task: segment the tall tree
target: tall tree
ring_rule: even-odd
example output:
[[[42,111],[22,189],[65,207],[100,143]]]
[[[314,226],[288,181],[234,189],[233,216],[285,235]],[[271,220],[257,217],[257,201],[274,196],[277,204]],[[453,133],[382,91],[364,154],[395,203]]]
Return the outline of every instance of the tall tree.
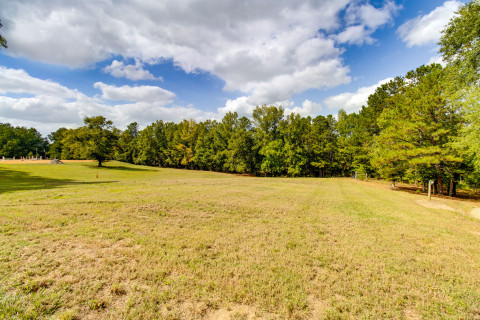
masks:
[[[281,134],[284,141],[283,152],[284,150],[285,165],[287,174],[293,177],[307,174],[308,156],[307,148],[308,148],[308,135],[311,129],[310,125],[311,117],[305,118],[302,117],[298,114],[293,113],[287,116],[286,120],[281,123]]]
[[[480,88],[476,86],[467,87],[462,95],[462,99],[457,102],[466,112],[466,116],[467,125],[462,128],[462,135],[459,136],[460,147],[467,150],[467,151],[472,158],[476,171],[480,174]]]
[[[461,6],[442,33],[441,39],[439,43],[441,52],[444,60],[457,69],[459,76],[458,80],[468,84],[477,81],[480,77],[480,1],[474,0],[465,5]]]
[[[137,154],[134,160],[134,164],[149,165],[158,165],[158,161],[157,157],[158,151],[158,147],[154,132],[156,127],[157,123],[148,126],[144,129],[140,131],[136,141]]]
[[[120,134],[118,144],[118,148],[115,153],[115,159],[121,161],[130,163],[134,163],[134,159],[136,158],[137,154],[137,141],[139,134],[139,130],[138,125],[135,121],[127,126],[127,129]]]
[[[228,149],[226,165],[228,165],[230,171],[241,173],[251,173],[255,170],[254,155],[253,151],[254,141],[251,125],[251,121],[245,117],[241,117],[235,121],[235,126],[228,142]]]
[[[21,157],[41,155],[48,149],[48,141],[34,128],[14,127],[7,123],[0,123],[0,156],[11,157]]]
[[[103,162],[113,157],[115,147],[118,141],[118,134],[113,126],[113,122],[102,116],[95,116],[93,117],[85,117],[84,122],[86,126],[82,128],[82,141],[85,153],[87,157],[98,161],[98,166],[101,167]]]
[[[257,106],[253,111],[253,122],[256,127],[255,132],[255,142],[254,151],[256,156],[255,163],[258,165],[257,170],[261,170],[262,163],[266,154],[273,155],[272,150],[275,150],[283,142],[276,142],[268,147],[268,152],[262,149],[267,147],[270,142],[280,139],[279,124],[283,120],[284,110],[282,107],[268,106],[264,105],[262,106]],[[268,167],[272,167],[269,163]],[[276,168],[278,167],[276,162]]]
[[[48,135],[48,139],[50,140],[49,152],[49,156],[54,158],[57,159],[61,159],[63,148],[64,148],[63,141],[67,132],[69,130],[63,127],[62,127],[53,132]]]
[[[194,159],[196,166],[202,170],[211,170],[220,171],[222,168],[216,165],[216,160],[215,137],[215,133],[218,123],[214,120],[207,120],[199,124],[198,135]]]
[[[309,133],[307,145],[308,147],[307,152],[309,153],[310,165],[316,170],[315,174],[321,177],[332,176],[336,175],[338,173],[337,150],[337,144],[336,121],[333,116],[330,115],[326,117],[318,116],[312,120],[311,129]]]
[[[449,87],[445,79],[445,73],[441,66],[437,64],[422,66],[406,74],[405,87],[391,98],[391,106],[384,110],[379,120],[381,131],[376,141],[376,158],[374,162],[385,177],[393,178],[398,175],[404,174],[403,170],[412,169],[418,172],[423,172],[428,176],[422,176],[423,180],[435,178],[438,193],[443,193],[444,179],[450,179],[453,185],[455,168],[463,160],[452,145],[453,140],[461,127],[463,119],[461,111],[456,104],[450,103],[448,91]],[[452,187],[449,191],[453,191]]]

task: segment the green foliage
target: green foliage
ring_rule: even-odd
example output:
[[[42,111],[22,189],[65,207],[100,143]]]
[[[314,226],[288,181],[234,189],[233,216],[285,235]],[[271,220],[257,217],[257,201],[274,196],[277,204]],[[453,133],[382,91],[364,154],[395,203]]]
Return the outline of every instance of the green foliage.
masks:
[[[102,167],[102,162],[113,158],[114,150],[117,144],[118,138],[118,134],[113,126],[113,122],[102,116],[96,116],[94,117],[85,117],[84,122],[86,126],[79,129],[79,137],[84,151],[87,158],[90,158],[98,161],[98,166]]]
[[[424,181],[435,178],[437,180],[439,192],[442,192],[443,178],[450,173],[455,166],[463,160],[451,144],[461,127],[463,118],[461,111],[456,104],[450,103],[445,72],[440,65],[434,64],[429,66],[422,66],[408,73],[405,78],[404,85],[399,91],[388,99],[391,106],[383,111],[379,119],[380,133],[376,139],[376,152],[372,162],[379,170],[383,177],[394,180],[404,175],[407,169],[414,168],[428,174],[422,177]],[[429,168],[435,168],[435,170],[426,170]]]
[[[299,115],[293,113],[287,117],[286,121],[282,123],[282,134],[284,142],[283,152],[285,160],[285,165],[288,175],[293,176],[304,176],[306,173],[308,158],[307,150],[308,146],[308,135],[311,129],[311,122],[310,118],[303,118]]]
[[[147,126],[144,130],[142,130],[136,140],[136,147],[138,151],[134,160],[134,164],[153,165],[157,164],[156,159],[157,161],[157,156],[156,151],[157,147],[156,140],[154,134],[155,124]]]
[[[441,52],[445,61],[457,69],[459,77],[457,79],[463,83],[470,84],[476,82],[480,77],[480,1],[474,0],[465,5],[460,8],[447,26],[442,32],[442,36],[439,43]]]
[[[52,158],[58,159],[62,158],[62,154],[64,149],[63,139],[65,139],[68,131],[68,129],[62,127],[48,135],[48,138],[51,142],[49,146],[49,156]]]
[[[184,120],[179,123],[157,121],[140,131],[136,123],[131,123],[123,133],[114,128],[112,123],[101,116],[85,119],[86,126],[75,129],[62,128],[49,135],[51,156],[66,159],[96,159],[100,163],[111,158],[135,164],[251,174],[328,177],[335,176],[350,176],[355,170],[358,174],[397,180],[425,181],[435,179],[437,192],[443,192],[443,182],[449,181],[449,194],[454,194],[456,184],[462,175],[472,182],[476,176],[472,168],[480,168],[480,152],[478,92],[480,41],[480,1],[472,1],[462,7],[443,32],[440,51],[449,64],[445,69],[438,65],[422,66],[377,88],[368,98],[367,105],[357,112],[348,113],[341,108],[336,119],[332,116],[303,117],[293,113],[285,117],[283,107],[262,105],[254,108],[251,120],[234,112],[227,113],[220,122],[209,120],[198,123],[193,120]],[[28,133],[6,124],[0,127],[0,151],[7,155],[33,153],[32,145],[21,139]],[[35,143],[40,143],[41,137],[37,134],[37,139]]]
[[[50,153],[52,157],[58,157],[62,159],[93,159],[98,161],[98,166],[102,166],[103,162],[109,159],[113,159],[115,152],[118,154],[117,144],[120,134],[119,130],[113,127],[113,123],[102,116],[86,117],[84,120],[85,126],[75,129],[69,129],[61,128],[56,131],[51,133],[49,137],[52,142],[50,146]],[[125,135],[131,134],[131,130],[134,130],[134,125],[128,130]]]
[[[472,86],[465,90],[462,95],[462,99],[458,101],[459,107],[465,109],[467,125],[463,128],[462,133],[459,137],[459,147],[466,150],[472,158],[476,171],[480,173],[480,88],[476,86]]]
[[[0,157],[5,156],[3,157],[9,158],[16,157],[17,159],[21,157],[26,157],[30,155],[34,155],[43,156],[48,148],[48,143],[35,128],[14,127],[7,123],[0,123]]]
[[[127,129],[120,134],[118,143],[118,147],[115,153],[115,159],[121,161],[130,163],[134,163],[134,160],[137,156],[138,151],[137,144],[137,140],[139,136],[139,130],[138,125],[135,121],[127,126]]]
[[[284,168],[283,144],[281,140],[275,140],[270,142],[260,150],[260,154],[264,156],[263,160],[261,164],[261,171],[266,174],[270,174],[273,176],[281,174]]]
[[[1,35],[0,36],[0,47],[8,48],[7,44],[7,40]],[[1,24],[1,20],[0,22],[0,28],[4,26]]]
[[[319,177],[333,176],[337,173],[338,163],[336,157],[338,152],[337,151],[338,136],[336,131],[337,123],[333,116],[330,115],[326,117],[318,116],[312,120],[306,149],[309,155],[310,166],[312,166],[312,170],[316,173],[317,169]]]

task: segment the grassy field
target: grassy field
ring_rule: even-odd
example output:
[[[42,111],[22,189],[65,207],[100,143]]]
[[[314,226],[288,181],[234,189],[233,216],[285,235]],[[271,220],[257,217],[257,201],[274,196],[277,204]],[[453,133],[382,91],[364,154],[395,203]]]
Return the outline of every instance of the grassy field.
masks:
[[[205,172],[142,167],[111,162],[98,169],[93,162],[58,165],[38,164],[0,164],[0,319],[313,319],[480,319],[480,221],[469,214],[478,203],[440,199],[428,203],[425,196],[395,191],[382,184],[356,181],[352,179],[276,178],[256,178]]]

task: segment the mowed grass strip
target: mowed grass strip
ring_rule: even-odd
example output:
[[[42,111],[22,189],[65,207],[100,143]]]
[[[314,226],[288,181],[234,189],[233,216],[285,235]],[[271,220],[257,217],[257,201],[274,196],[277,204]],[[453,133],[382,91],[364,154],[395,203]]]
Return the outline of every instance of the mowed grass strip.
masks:
[[[200,319],[204,318],[249,319],[255,318],[274,319],[292,318],[305,319],[423,319],[480,319],[480,222],[467,214],[476,204],[449,200],[436,200],[453,207],[455,211],[423,207],[418,203],[424,196],[392,191],[378,184],[359,182],[352,179],[317,179],[257,178],[206,172],[144,167],[111,162],[98,169],[93,162],[58,165],[36,164],[0,165],[0,318],[13,319]]]

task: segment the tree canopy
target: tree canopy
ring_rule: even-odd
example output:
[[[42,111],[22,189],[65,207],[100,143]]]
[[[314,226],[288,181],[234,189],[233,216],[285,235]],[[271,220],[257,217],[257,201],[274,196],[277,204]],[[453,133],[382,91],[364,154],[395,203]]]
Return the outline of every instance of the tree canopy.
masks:
[[[480,77],[480,23],[480,1],[474,0],[462,6],[456,13],[447,26],[442,32],[442,36],[439,45],[444,60],[457,69],[459,76],[459,81],[470,83],[477,81]]]

